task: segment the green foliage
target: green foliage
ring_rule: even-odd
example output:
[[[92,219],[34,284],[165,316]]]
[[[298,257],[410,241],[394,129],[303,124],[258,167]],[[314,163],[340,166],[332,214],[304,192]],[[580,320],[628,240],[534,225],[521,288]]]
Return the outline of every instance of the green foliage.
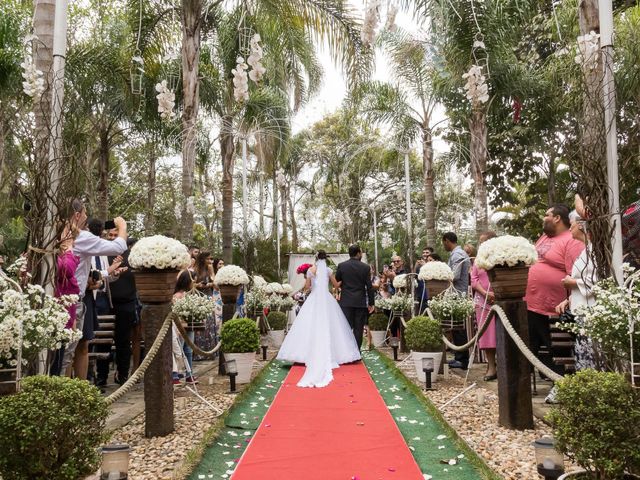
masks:
[[[554,433],[557,443],[557,448],[582,467],[594,473],[598,480],[610,480],[623,478],[624,471],[639,471],[640,462],[640,394],[632,388],[622,375],[588,369],[563,379],[557,383],[557,404],[547,416],[554,426]]]
[[[388,323],[388,317],[381,313],[377,313],[369,316],[368,322],[369,328],[373,331],[385,331],[387,327]]]
[[[98,466],[100,460],[97,448],[108,439],[104,429],[109,410],[98,389],[85,381],[63,377],[34,376],[25,378],[20,393],[0,399],[0,475],[6,480],[32,480],[43,479],[76,480],[94,472]]]
[[[226,353],[244,353],[253,352],[258,349],[260,340],[259,331],[254,320],[247,318],[237,318],[225,322],[222,327],[221,334],[222,350]]]
[[[425,316],[416,316],[407,322],[405,336],[408,348],[413,351],[420,352],[424,352],[441,351],[442,347],[442,328],[438,321]]]
[[[0,253],[5,254],[9,257],[9,261],[14,260],[24,251],[27,233],[22,216],[15,216],[17,217],[11,218],[0,226]]]
[[[276,311],[272,311],[267,315],[267,320],[269,324],[273,330],[284,330],[287,322],[287,314],[283,312]]]

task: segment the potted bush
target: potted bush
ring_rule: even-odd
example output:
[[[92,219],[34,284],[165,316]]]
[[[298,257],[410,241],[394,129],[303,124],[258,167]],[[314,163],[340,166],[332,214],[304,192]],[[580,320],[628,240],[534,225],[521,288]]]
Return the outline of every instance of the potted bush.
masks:
[[[373,343],[376,346],[380,346],[384,341],[386,333],[389,320],[387,316],[381,313],[375,313],[369,317],[368,322],[369,328],[371,331]]]
[[[430,357],[434,359],[434,372],[432,375],[432,381],[436,381],[443,355],[442,348],[443,344],[442,337],[442,329],[440,324],[437,320],[424,316],[416,316],[407,322],[405,334],[406,343],[411,352],[415,365],[416,371],[421,382],[426,382],[425,374],[422,369],[422,358]]]
[[[91,474],[98,468],[100,460],[98,449],[109,438],[105,433],[105,425],[109,410],[98,389],[85,381],[63,377],[34,376],[23,379],[20,393],[0,399],[0,477],[7,479],[44,479],[75,480]]]
[[[281,346],[284,339],[286,325],[287,323],[287,314],[283,312],[277,311],[271,311],[267,317],[267,321],[272,330],[269,333],[273,346],[277,348]]]
[[[238,371],[238,375],[236,381],[239,383],[246,383],[250,382],[253,365],[255,358],[255,352],[259,347],[260,342],[259,331],[254,320],[247,318],[238,318],[227,321],[223,325],[221,331],[221,336],[222,350],[227,361],[232,360],[236,361]]]
[[[597,371],[588,369],[560,380],[557,384],[557,403],[547,417],[554,426],[554,436],[556,440],[556,448],[585,470],[580,473],[576,472],[566,475],[570,477],[603,480],[639,478],[624,472],[640,472],[640,392],[634,390],[621,374]]]

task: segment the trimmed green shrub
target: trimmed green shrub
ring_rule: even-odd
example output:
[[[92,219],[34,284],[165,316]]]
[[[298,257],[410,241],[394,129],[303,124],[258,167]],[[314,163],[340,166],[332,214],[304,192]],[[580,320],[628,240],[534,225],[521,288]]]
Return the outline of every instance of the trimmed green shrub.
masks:
[[[274,330],[284,330],[286,326],[287,322],[287,314],[283,312],[277,311],[270,311],[267,317],[267,320],[270,326]]]
[[[439,322],[426,316],[416,316],[407,322],[405,337],[408,348],[413,351],[420,352],[436,352],[442,350],[442,329]]]
[[[45,479],[74,480],[91,474],[99,467],[100,459],[98,447],[109,439],[104,430],[109,410],[98,389],[85,381],[63,377],[34,376],[23,379],[21,392],[0,399],[0,476],[5,480],[26,480]]]
[[[639,472],[640,466],[640,393],[634,390],[621,374],[597,371],[588,369],[567,377],[556,383],[558,404],[554,406],[548,416],[553,425],[557,448],[583,468],[591,472],[599,480],[622,479],[625,471]]]
[[[388,324],[388,318],[385,314],[377,313],[369,316],[368,322],[369,328],[373,331],[386,331]]]
[[[225,353],[244,353],[255,352],[259,347],[260,342],[259,331],[254,320],[247,318],[236,318],[223,323],[221,333],[222,351]]]

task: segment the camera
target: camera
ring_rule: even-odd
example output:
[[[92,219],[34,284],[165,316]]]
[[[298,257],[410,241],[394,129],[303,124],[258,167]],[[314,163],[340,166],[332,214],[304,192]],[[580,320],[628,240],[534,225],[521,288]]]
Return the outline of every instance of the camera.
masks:
[[[90,277],[92,281],[97,282],[101,281],[102,279],[102,275],[100,271],[98,270],[91,270],[90,273]]]

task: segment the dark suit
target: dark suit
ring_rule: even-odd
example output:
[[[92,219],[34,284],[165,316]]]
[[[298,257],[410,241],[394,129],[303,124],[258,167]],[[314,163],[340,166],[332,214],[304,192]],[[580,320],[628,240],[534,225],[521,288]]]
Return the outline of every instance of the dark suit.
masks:
[[[364,327],[368,313],[368,306],[373,306],[375,301],[374,293],[371,282],[370,273],[370,267],[363,262],[355,258],[350,258],[350,260],[340,263],[337,268],[336,277],[337,281],[342,282],[341,289],[341,294],[339,304],[353,331],[358,347],[361,347]]]

